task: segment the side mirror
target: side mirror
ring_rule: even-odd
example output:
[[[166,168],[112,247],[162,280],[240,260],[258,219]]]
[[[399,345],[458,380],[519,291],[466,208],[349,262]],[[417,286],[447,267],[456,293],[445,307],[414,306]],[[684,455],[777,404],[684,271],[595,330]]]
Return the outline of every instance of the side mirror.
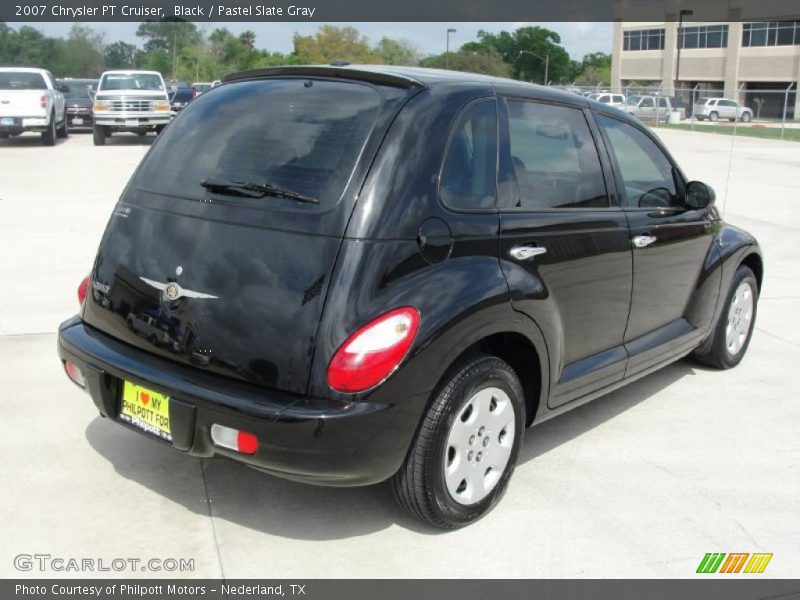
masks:
[[[701,210],[709,207],[715,202],[715,193],[712,187],[700,181],[690,181],[686,187],[685,203],[689,209]]]

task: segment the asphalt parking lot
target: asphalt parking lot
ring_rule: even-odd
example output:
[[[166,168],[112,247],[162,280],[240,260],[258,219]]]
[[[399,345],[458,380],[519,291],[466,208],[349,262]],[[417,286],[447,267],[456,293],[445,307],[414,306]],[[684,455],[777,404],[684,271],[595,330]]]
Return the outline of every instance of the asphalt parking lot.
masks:
[[[727,219],[759,236],[765,255],[765,282],[754,336],[745,362],[732,371],[719,373],[684,360],[599,400],[529,431],[517,470],[502,504],[480,522],[457,532],[441,533],[422,527],[395,507],[387,486],[355,489],[320,488],[279,480],[226,460],[201,460],[181,454],[100,418],[88,397],[67,381],[56,356],[57,324],[77,311],[76,287],[89,268],[108,216],[133,169],[147,150],[146,141],[134,136],[116,136],[104,147],[93,147],[90,135],[74,133],[51,148],[41,147],[37,136],[0,141],[0,365],[0,423],[0,507],[0,576],[82,576],[74,572],[18,572],[13,557],[22,553],[110,560],[120,557],[194,559],[194,571],[174,574],[191,577],[325,578],[330,577],[691,577],[706,552],[767,552],[775,554],[763,577],[800,577],[800,261],[796,260],[800,225],[800,144],[671,130],[659,132],[688,175],[712,184]],[[93,575],[162,576],[173,573],[113,571]]]

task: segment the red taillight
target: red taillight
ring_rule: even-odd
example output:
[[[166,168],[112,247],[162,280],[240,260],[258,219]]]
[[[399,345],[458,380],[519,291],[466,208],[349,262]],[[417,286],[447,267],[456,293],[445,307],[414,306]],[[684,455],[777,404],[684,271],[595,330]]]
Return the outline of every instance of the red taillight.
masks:
[[[197,94],[197,90],[193,88],[192,89],[192,98],[195,98]]]
[[[87,296],[90,279],[90,276],[88,276],[83,279],[79,285],[77,293],[80,305],[83,305]]]
[[[380,383],[390,375],[404,359],[412,344],[419,328],[420,314],[414,307],[403,307],[391,311],[375,319],[355,332],[337,351],[328,366],[327,377],[329,386],[336,391],[353,393],[369,389]]]
[[[241,453],[250,455],[255,454],[258,448],[258,439],[254,434],[217,424],[212,424],[210,432],[213,443],[217,446],[234,450]]]
[[[63,362],[67,376],[75,383],[81,387],[85,388],[85,379],[79,367],[73,363],[67,360],[63,361]]]
[[[40,107],[43,108],[47,108],[48,102],[48,98],[46,95],[42,95],[41,97],[40,95]]]

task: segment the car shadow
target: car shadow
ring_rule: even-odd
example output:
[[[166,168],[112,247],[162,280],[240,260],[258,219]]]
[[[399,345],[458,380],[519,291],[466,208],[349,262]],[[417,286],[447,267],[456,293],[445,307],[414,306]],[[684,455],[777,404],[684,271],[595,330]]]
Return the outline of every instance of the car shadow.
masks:
[[[0,148],[6,147],[9,148],[48,148],[42,144],[41,136],[38,134],[32,134],[28,133],[13,137],[4,138],[0,138]],[[70,138],[57,138],[54,146],[58,146],[68,142]]]
[[[315,541],[341,539],[364,535],[396,525],[426,535],[436,535],[442,532],[429,527],[408,516],[394,503],[388,484],[356,488],[320,487],[293,482],[268,475],[227,459],[199,459],[173,450],[166,446],[98,417],[87,426],[85,436],[91,447],[111,464],[117,473],[196,513],[207,515],[210,507],[212,516],[258,532],[294,539]],[[529,430],[519,460],[520,466],[591,430],[651,397],[670,385],[702,368],[686,361],[680,361],[593,402],[587,404]],[[187,474],[192,469],[197,471],[197,494],[188,493],[186,488]],[[208,498],[197,497],[205,492]]]
[[[105,146],[129,146],[152,145],[156,138],[155,134],[149,134],[145,136],[140,136],[136,134],[128,133],[117,133],[106,139]]]

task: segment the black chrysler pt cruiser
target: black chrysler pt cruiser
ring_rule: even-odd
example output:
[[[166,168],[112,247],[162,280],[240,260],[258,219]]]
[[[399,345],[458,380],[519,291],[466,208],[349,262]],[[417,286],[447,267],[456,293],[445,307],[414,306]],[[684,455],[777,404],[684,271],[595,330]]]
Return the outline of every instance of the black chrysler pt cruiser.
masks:
[[[278,476],[324,485],[359,486],[390,480],[397,499],[413,515],[439,528],[456,528],[478,519],[495,505],[508,485],[526,429],[689,355],[717,368],[732,368],[743,358],[752,332],[763,271],[760,249],[753,236],[720,220],[711,187],[687,178],[656,136],[625,113],[567,92],[498,78],[410,67],[280,67],[236,74],[195,100],[159,137],[133,175],[112,214],[90,274],[79,287],[80,314],[60,325],[59,354],[69,378],[86,389],[102,415],[192,456],[226,456]]]

